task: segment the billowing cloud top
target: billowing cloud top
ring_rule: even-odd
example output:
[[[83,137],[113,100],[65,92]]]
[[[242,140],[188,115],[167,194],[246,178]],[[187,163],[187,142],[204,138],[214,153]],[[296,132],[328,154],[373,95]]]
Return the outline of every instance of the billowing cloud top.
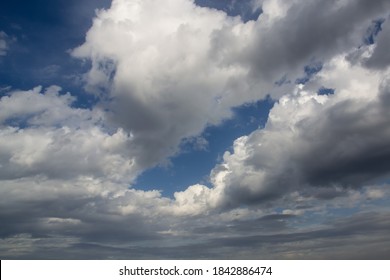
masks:
[[[253,10],[261,8],[262,13],[255,19],[247,21],[218,10],[198,6],[191,0],[166,0],[163,4],[155,0],[113,0],[110,8],[98,10],[83,44],[71,50],[72,57],[91,62],[91,67],[82,78],[87,91],[100,101],[90,108],[77,108],[75,94],[63,93],[58,86],[28,90],[7,90],[0,100],[0,220],[8,226],[0,228],[1,246],[4,258],[69,258],[91,258],[99,251],[102,258],[173,258],[313,258],[390,257],[383,249],[389,245],[389,208],[380,203],[389,199],[390,125],[388,108],[390,104],[389,47],[389,1],[339,0],[282,1],[278,0],[252,1]],[[191,138],[200,136],[207,127],[219,125],[229,118],[234,118],[233,108],[268,97],[275,101],[265,125],[235,140],[232,148],[210,172],[210,185],[194,184],[167,198],[158,190],[135,190],[136,178],[146,170],[180,154],[180,145]],[[0,56],[6,53],[5,33],[0,33]],[[342,251],[337,245],[348,236],[357,236],[346,243]],[[352,211],[350,218],[336,213]],[[335,218],[329,221],[323,220],[324,213]],[[46,248],[58,248],[61,239],[61,253]]]

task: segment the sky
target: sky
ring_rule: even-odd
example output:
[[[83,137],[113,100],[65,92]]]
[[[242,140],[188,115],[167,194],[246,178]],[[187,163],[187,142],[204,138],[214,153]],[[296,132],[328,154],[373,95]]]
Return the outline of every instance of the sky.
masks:
[[[390,259],[390,68],[390,2],[386,0],[241,0],[83,0],[39,0],[33,1],[14,0],[0,2],[0,259]]]

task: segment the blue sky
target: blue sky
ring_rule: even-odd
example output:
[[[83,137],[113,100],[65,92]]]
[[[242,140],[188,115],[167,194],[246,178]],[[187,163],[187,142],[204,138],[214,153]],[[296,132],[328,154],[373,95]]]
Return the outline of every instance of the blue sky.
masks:
[[[385,0],[367,4],[363,1],[341,0],[282,1],[278,0],[225,1],[209,0],[170,0],[28,1],[19,0],[0,4],[0,236],[0,258],[5,259],[126,259],[227,259],[388,259],[389,234],[390,116],[388,112],[390,87],[388,50],[390,46],[389,3]]]
[[[209,175],[210,171],[215,165],[221,161],[224,151],[231,150],[233,141],[239,137],[243,136],[260,127],[264,126],[267,120],[268,113],[274,102],[271,98],[267,98],[264,100],[240,106],[233,109],[234,113],[234,118],[224,121],[221,125],[207,127],[200,137],[202,145],[198,148],[197,139],[183,143],[180,154],[172,158],[169,163],[157,166],[147,171],[137,179],[136,186],[148,189],[158,188],[162,190],[165,195],[171,195],[176,191],[180,191],[186,186],[201,182],[203,184],[210,185]]]

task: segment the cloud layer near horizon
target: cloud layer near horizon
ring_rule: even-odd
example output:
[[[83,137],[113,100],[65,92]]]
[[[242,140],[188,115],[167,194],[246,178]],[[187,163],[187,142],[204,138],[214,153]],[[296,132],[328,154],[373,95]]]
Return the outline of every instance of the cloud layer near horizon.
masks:
[[[389,1],[289,1],[257,1],[263,12],[256,21],[243,22],[239,17],[230,17],[223,12],[199,7],[189,0],[168,0],[161,6],[155,0],[137,1],[114,0],[110,9],[98,11],[85,43],[72,51],[74,57],[91,61],[92,67],[84,77],[87,89],[102,101],[90,110],[74,107],[75,97],[57,87],[7,91],[0,101],[0,219],[5,226],[0,231],[3,258],[62,258],[59,254],[47,255],[49,248],[58,248],[61,239],[63,256],[94,257],[95,252],[102,252],[102,258],[168,258],[225,258],[235,249],[237,258],[389,258],[388,253],[380,249],[389,245],[389,209],[379,203],[389,198],[388,186],[390,153],[390,124],[389,120],[390,88],[387,53],[389,25],[385,19],[372,45],[365,45],[363,39],[373,20],[387,18],[390,7]],[[181,142],[199,136],[207,126],[220,124],[233,116],[232,108],[264,98],[268,95],[277,100],[265,126],[235,140],[232,151],[226,151],[222,160],[210,173],[210,186],[197,184],[175,193],[173,198],[164,197],[160,191],[137,190],[131,187],[139,174],[179,153]],[[342,210],[360,208],[347,218],[340,216],[320,224],[313,222],[318,215],[333,215],[332,209]],[[362,248],[379,249],[377,254],[362,254],[354,243],[360,241]],[[357,237],[346,244],[347,252],[334,249],[353,233]],[[319,73],[305,73],[305,66],[322,64]],[[334,94],[323,95],[318,93],[324,87],[334,89]],[[304,86],[294,82],[311,74]]]

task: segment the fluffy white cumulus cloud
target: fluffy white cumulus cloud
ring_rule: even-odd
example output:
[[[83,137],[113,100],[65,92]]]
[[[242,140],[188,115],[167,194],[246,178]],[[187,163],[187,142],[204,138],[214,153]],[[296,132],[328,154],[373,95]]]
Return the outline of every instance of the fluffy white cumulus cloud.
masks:
[[[161,3],[157,1],[136,1],[114,0],[110,9],[99,11],[92,27],[88,32],[85,43],[73,51],[73,55],[80,58],[86,58],[92,60],[92,67],[86,76],[88,89],[94,92],[99,92],[112,100],[109,107],[113,114],[113,120],[128,131],[133,133],[136,146],[133,153],[138,153],[137,158],[141,165],[148,167],[175,153],[180,142],[185,138],[198,135],[209,124],[217,124],[231,115],[230,108],[232,100],[226,106],[224,98],[228,96],[235,100],[236,90],[246,91],[245,76],[248,70],[235,63],[235,58],[230,62],[226,57],[233,52],[239,52],[247,42],[243,40],[253,27],[253,24],[243,24],[239,18],[231,18],[222,12],[196,6],[192,1],[172,0]],[[228,50],[220,50],[219,41],[219,33],[226,31],[227,38],[231,43]]]
[[[8,252],[11,257],[30,252],[34,253],[40,241],[30,236],[45,234],[50,236],[44,246],[55,246],[48,240],[62,240],[63,246],[67,247],[82,240],[106,242],[117,242],[125,240],[156,239],[158,230],[165,231],[176,216],[193,215],[195,211],[183,211],[176,205],[183,202],[162,197],[160,191],[146,191],[130,189],[129,186],[140,171],[131,154],[132,136],[121,129],[115,130],[107,127],[104,113],[98,109],[82,109],[71,106],[76,99],[68,93],[61,93],[61,88],[53,86],[43,90],[39,87],[26,91],[17,90],[8,92],[0,99],[0,129],[0,219],[8,225],[0,230],[0,247]],[[20,246],[20,250],[13,246],[15,239]]]
[[[188,257],[226,258],[237,247],[237,258],[258,258],[261,254],[281,258],[308,256],[307,250],[324,257],[335,256],[334,248],[341,258],[343,253],[334,245],[356,232],[348,257],[362,251],[356,244],[376,249],[387,258],[389,221],[387,213],[366,213],[335,221],[326,227],[303,223],[298,217],[309,211],[325,212],[330,204],[333,208],[353,207],[362,202],[376,206],[374,201],[390,197],[383,180],[388,179],[390,129],[388,108],[390,104],[389,61],[386,57],[388,25],[386,20],[373,46],[360,46],[367,28],[373,19],[383,18],[389,10],[390,1],[336,0],[287,1],[271,0],[254,1],[254,8],[261,7],[263,12],[257,20],[244,23],[239,17],[229,17],[223,12],[197,6],[190,0],[113,0],[111,8],[98,11],[84,43],[72,52],[73,56],[91,61],[91,68],[85,75],[86,88],[101,99],[91,110],[74,107],[75,97],[55,86],[43,90],[39,87],[28,91],[9,91],[0,98],[0,221],[6,225],[0,229],[0,248],[9,256],[58,257],[51,248],[60,250],[63,258],[96,256],[95,249],[102,258],[115,257],[135,258]],[[265,126],[235,140],[232,149],[210,173],[211,187],[196,184],[165,198],[159,190],[144,191],[131,188],[139,173],[177,153],[182,141],[193,141],[199,150],[207,148],[207,141],[198,135],[209,125],[217,125],[231,116],[232,107],[263,98],[268,94],[276,100]],[[295,80],[305,75],[304,66],[312,63],[324,64],[321,70],[304,85],[296,85]],[[317,93],[322,86],[336,90],[333,95],[321,95]],[[0,37],[0,56],[5,52]],[[380,243],[371,242],[377,237],[382,238]]]
[[[388,143],[390,139],[389,113],[387,109],[389,97],[389,71],[378,72],[369,70],[357,65],[351,66],[343,56],[338,56],[329,62],[313,81],[304,86],[299,84],[294,93],[281,98],[270,112],[268,121],[264,129],[260,129],[235,141],[232,153],[226,151],[222,163],[213,170],[212,176],[215,187],[220,193],[223,188],[222,205],[236,206],[242,203],[266,203],[273,199],[279,199],[298,191],[303,196],[329,199],[343,195],[350,189],[357,189],[368,183],[378,181],[389,175],[387,164],[389,157]],[[320,95],[314,90],[319,85],[325,85],[335,89],[335,95]]]
[[[53,86],[42,92],[41,86],[29,91],[12,91],[0,99],[0,123],[1,129],[0,136],[0,179],[15,179],[28,177],[41,176],[49,178],[72,178],[82,176],[103,177],[130,183],[139,171],[132,161],[132,157],[126,152],[132,136],[120,129],[113,131],[108,131],[104,125],[104,118],[102,113],[99,109],[94,110],[74,108],[70,105],[76,100],[69,93],[60,95],[60,87]]]
[[[191,0],[172,0],[161,3],[155,0],[140,1],[114,0],[109,9],[98,11],[92,26],[87,34],[85,43],[72,51],[73,56],[92,61],[92,67],[85,76],[87,89],[107,100],[107,106],[112,113],[112,121],[134,135],[134,151],[139,165],[144,168],[152,166],[175,154],[183,139],[199,135],[206,126],[218,124],[225,119],[231,117],[231,108],[255,100],[259,100],[270,94],[276,98],[291,90],[293,82],[303,75],[304,66],[311,63],[326,60],[336,54],[359,44],[366,28],[372,19],[383,15],[389,6],[388,1],[378,1],[374,4],[363,1],[330,1],[314,0],[303,3],[299,1],[286,2],[271,0],[254,2],[254,8],[262,7],[263,12],[256,21],[243,22],[239,17],[229,17],[224,12],[197,6]],[[276,81],[284,81],[283,87],[275,86]]]

